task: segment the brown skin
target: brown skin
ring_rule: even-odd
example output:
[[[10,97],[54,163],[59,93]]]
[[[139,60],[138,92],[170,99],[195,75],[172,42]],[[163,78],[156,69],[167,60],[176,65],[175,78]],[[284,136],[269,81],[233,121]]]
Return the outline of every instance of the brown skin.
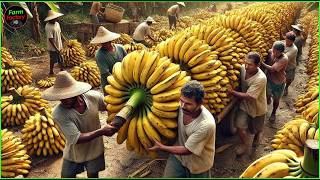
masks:
[[[103,49],[105,49],[110,52],[115,52],[116,49],[115,49],[114,45],[110,42],[105,42],[107,43],[102,43],[101,45]]]
[[[155,42],[155,40],[152,36],[148,35],[148,36],[151,40]],[[147,22],[148,26],[151,26],[152,24],[152,22]]]
[[[284,95],[287,95],[288,93],[288,88],[291,84],[293,81],[292,79],[287,79],[286,82],[286,86],[284,91]],[[291,47],[294,43],[295,42],[286,38],[285,41],[287,47]]]
[[[183,123],[186,125],[190,124],[194,119],[200,115],[202,111],[201,108],[202,103],[198,103],[196,102],[194,96],[193,98],[189,98],[182,95],[181,94],[180,101],[180,105],[183,111]],[[155,141],[155,145],[147,150],[153,151],[160,150],[165,151],[172,154],[181,155],[189,155],[193,153],[184,146],[167,146],[157,141]]]
[[[96,138],[97,137],[105,135],[106,136],[111,136],[115,133],[117,129],[112,126],[107,124],[103,127],[94,131],[89,132],[85,133],[81,133],[79,138],[77,142],[77,144],[88,142]],[[65,108],[69,109],[73,108],[80,113],[84,113],[87,108],[87,107],[84,100],[82,96],[77,96],[71,98],[60,100],[61,102],[61,106]]]

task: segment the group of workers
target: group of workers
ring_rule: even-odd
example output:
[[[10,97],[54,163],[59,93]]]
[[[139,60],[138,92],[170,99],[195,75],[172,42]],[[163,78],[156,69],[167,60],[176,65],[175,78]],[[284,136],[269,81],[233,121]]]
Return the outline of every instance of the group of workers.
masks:
[[[101,127],[99,119],[99,111],[106,111],[106,105],[104,101],[104,95],[97,91],[92,90],[89,84],[76,81],[67,71],[61,71],[56,77],[54,85],[43,92],[43,98],[52,101],[61,101],[53,110],[53,117],[60,127],[66,138],[66,143],[63,155],[61,177],[74,177],[86,169],[88,177],[98,177],[100,171],[105,170],[105,161],[104,146],[102,136],[113,136],[127,120],[121,114],[117,115],[111,123]],[[258,146],[263,129],[268,105],[273,98],[273,110],[269,120],[273,123],[276,119],[276,113],[281,96],[288,93],[288,88],[294,78],[296,65],[300,62],[303,42],[301,35],[302,25],[293,25],[293,31],[287,33],[284,41],[275,41],[269,53],[267,59],[264,63],[257,52],[249,52],[246,57],[245,64],[241,66],[241,91],[236,91],[228,87],[228,94],[241,98],[241,103],[237,112],[236,125],[241,142],[235,151],[238,156],[244,154],[249,148],[247,129],[254,135],[253,147]],[[210,177],[214,161],[215,151],[216,126],[214,117],[202,104],[205,96],[204,87],[197,81],[188,81],[181,90],[179,113],[178,117],[177,140],[173,145],[165,145],[160,142],[154,142],[154,146],[147,150],[152,151],[166,151],[169,155],[163,177]],[[127,54],[123,46],[119,44],[113,44],[112,41],[120,37],[120,34],[112,32],[101,25],[91,43],[102,45],[96,53],[96,61],[100,71],[102,89],[108,84],[107,77],[111,74],[114,64],[121,61]],[[63,70],[61,53],[63,36],[57,18],[64,15],[50,10],[46,19],[47,23],[45,28],[47,36],[48,49],[50,58],[50,74],[53,74],[53,64],[58,62]],[[154,20],[149,16],[146,21],[140,24],[133,35],[135,42],[143,42],[143,32],[150,36],[150,31],[148,27]],[[168,9],[168,15],[170,28],[175,26],[181,6],[186,6],[183,2],[179,2]],[[96,19],[92,13],[92,20]]]

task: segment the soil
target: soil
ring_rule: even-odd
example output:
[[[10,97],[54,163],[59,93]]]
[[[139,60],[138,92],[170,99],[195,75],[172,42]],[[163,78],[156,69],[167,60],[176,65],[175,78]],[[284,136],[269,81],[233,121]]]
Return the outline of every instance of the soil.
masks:
[[[277,112],[277,119],[274,124],[270,124],[268,120],[265,121],[264,132],[259,146],[255,149],[250,149],[246,154],[241,157],[236,157],[235,148],[240,141],[237,135],[231,136],[224,136],[217,128],[216,149],[226,144],[231,144],[233,145],[221,152],[215,154],[215,159],[214,166],[211,171],[212,177],[223,178],[237,178],[246,168],[251,163],[256,159],[268,153],[272,150],[270,143],[274,135],[282,126],[296,115],[293,106],[296,97],[304,92],[304,86],[307,81],[308,77],[305,72],[305,59],[307,59],[308,45],[308,41],[303,51],[303,60],[297,68],[295,79],[290,87],[288,96],[281,99],[280,106]],[[116,141],[116,134],[112,137],[104,137],[105,151],[106,169],[99,173],[100,177],[127,177],[142,166],[152,160],[150,159],[137,157],[137,156],[126,150],[125,144],[118,145]],[[32,156],[32,168],[27,178],[58,178],[60,175],[62,164],[62,154],[57,156],[43,157],[38,157]],[[46,55],[41,57],[26,59],[32,68],[33,74],[33,78],[35,82],[48,76],[49,63],[48,56]],[[150,173],[146,177],[162,177],[166,162],[165,159],[167,155],[165,154],[161,154],[161,159],[154,161],[149,167]],[[101,125],[105,124],[107,115],[101,112],[100,117]],[[267,120],[269,117],[273,106],[269,104],[268,109]],[[76,177],[86,177],[86,173],[84,172]],[[19,133],[19,127],[11,129]],[[59,72],[59,68],[55,67],[55,73]],[[59,102],[51,102],[53,106]],[[101,91],[98,87],[96,90]]]

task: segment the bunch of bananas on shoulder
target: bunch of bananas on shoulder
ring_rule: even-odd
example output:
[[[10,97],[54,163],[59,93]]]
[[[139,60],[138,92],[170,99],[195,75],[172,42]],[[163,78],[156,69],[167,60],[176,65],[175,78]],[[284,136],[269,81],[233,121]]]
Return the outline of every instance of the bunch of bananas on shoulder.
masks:
[[[102,45],[97,44],[93,44],[89,43],[86,47],[86,56],[89,57],[94,57],[96,52],[101,46]]]
[[[274,138],[271,142],[271,146],[276,149],[290,149],[294,151],[298,156],[303,156],[303,150],[305,145],[305,141],[308,139],[313,139],[318,140],[318,134],[319,136],[318,127],[314,124],[310,123],[304,119],[299,117],[295,118],[284,125],[281,130],[280,129],[274,137]]]
[[[167,57],[171,58],[173,63],[178,67],[185,71],[190,75],[192,79],[199,81],[205,88],[205,94],[204,105],[211,113],[215,114],[221,112],[224,107],[230,102],[230,98],[226,94],[228,83],[230,86],[231,76],[232,75],[228,76],[227,68],[219,58],[218,56],[219,52],[217,51],[212,51],[210,46],[203,40],[198,39],[197,36],[193,36],[193,32],[185,31],[180,33],[179,33],[168,39],[159,43],[156,49],[159,51],[160,57]],[[237,71],[233,71],[234,73],[238,73]],[[232,85],[237,86],[237,83]],[[238,78],[234,76],[235,80]]]
[[[129,43],[131,44],[126,44],[124,45],[124,49],[125,49],[127,53],[129,53],[136,50],[141,50],[146,49],[145,45],[144,45],[141,43]]]
[[[101,84],[99,70],[96,63],[94,62],[92,62],[86,61],[77,66],[74,67],[71,71],[71,75],[78,81],[80,81],[88,83],[93,87],[97,87]]]
[[[49,103],[45,100],[41,98],[41,94],[39,90],[37,88],[29,86],[24,86],[17,89],[12,88],[10,91],[10,95],[8,96],[3,96],[2,98],[1,111],[2,115],[1,117],[3,126],[12,126],[21,125],[31,116],[38,112],[40,107],[47,107]]]
[[[30,65],[22,61],[14,61],[12,56],[6,49],[2,49],[2,72],[1,70],[2,93],[6,93],[11,87],[17,88],[22,86],[27,85],[32,83],[32,74]]]
[[[125,33],[120,33],[120,37],[112,41],[113,43],[118,44],[131,44],[129,43],[133,42],[133,40],[131,36]]]
[[[86,60],[85,56],[86,54],[85,50],[82,48],[82,44],[75,39],[71,39],[66,42],[65,47],[61,50],[63,56],[65,65],[68,67],[70,67],[78,65]]]
[[[43,79],[42,79],[37,82],[38,86],[41,88],[47,88],[53,86],[55,81],[55,77],[48,77]]]
[[[2,143],[1,148],[1,177],[6,178],[13,178],[19,175],[26,175],[28,174],[30,169],[31,169],[31,163],[30,158],[25,149],[25,146],[21,143],[21,139],[17,137],[13,134],[13,132],[6,130],[8,129],[3,129],[1,132],[1,139]]]
[[[113,68],[112,74],[107,78],[109,85],[105,86],[105,90],[108,94],[104,99],[107,104],[108,117],[107,121],[110,122],[117,113],[129,103],[140,103],[134,111],[132,118],[127,120],[125,124],[120,129],[117,136],[117,142],[120,144],[126,140],[126,146],[128,150],[133,151],[142,156],[147,154],[152,157],[156,156],[155,152],[147,151],[147,148],[152,147],[155,140],[159,141],[166,144],[169,140],[173,140],[176,136],[177,118],[178,114],[180,91],[184,84],[191,79],[185,71],[181,71],[179,66],[172,63],[168,57],[161,57],[158,52],[143,50],[141,51],[134,51],[130,53],[124,58],[122,62],[117,62]],[[141,101],[136,100],[131,98],[137,98]]]
[[[25,145],[28,152],[31,156],[34,154],[38,156],[44,155],[43,156],[58,154],[63,151],[65,144],[65,138],[59,127],[53,120],[51,113],[51,109],[42,108],[39,112],[34,115],[29,117],[29,118],[24,125],[23,129],[21,130],[22,134],[22,143]]]

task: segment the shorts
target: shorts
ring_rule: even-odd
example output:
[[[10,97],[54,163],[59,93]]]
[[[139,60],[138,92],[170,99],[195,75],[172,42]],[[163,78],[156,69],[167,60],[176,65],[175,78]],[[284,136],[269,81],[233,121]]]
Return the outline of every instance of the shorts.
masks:
[[[189,169],[183,166],[182,165],[181,163],[174,155],[170,154],[168,158],[166,166],[164,172],[164,178],[210,178],[211,174],[209,169],[208,171],[198,174],[194,174],[190,173]]]
[[[84,172],[85,168],[89,174],[94,174],[105,169],[105,161],[104,154],[103,154],[94,159],[93,160],[80,163],[73,162],[65,159],[63,159],[62,169],[61,173],[61,177],[66,177],[64,178],[70,177],[74,177],[78,174]]]
[[[273,95],[273,98],[276,99],[280,99],[282,96],[283,95],[286,84],[287,83],[277,84],[276,84],[272,82],[269,79],[267,82],[267,94],[268,96]]]
[[[286,70],[286,79],[289,80],[294,80],[295,74],[295,72],[296,68],[292,69]]]
[[[236,117],[235,125],[237,128],[244,129],[248,129],[251,134],[255,134],[263,131],[264,122],[266,114],[259,116],[257,116],[253,118],[248,114],[244,111],[240,109],[239,108]]]
[[[63,64],[63,58],[61,54],[60,54],[56,51],[49,51],[50,62],[56,63]]]

